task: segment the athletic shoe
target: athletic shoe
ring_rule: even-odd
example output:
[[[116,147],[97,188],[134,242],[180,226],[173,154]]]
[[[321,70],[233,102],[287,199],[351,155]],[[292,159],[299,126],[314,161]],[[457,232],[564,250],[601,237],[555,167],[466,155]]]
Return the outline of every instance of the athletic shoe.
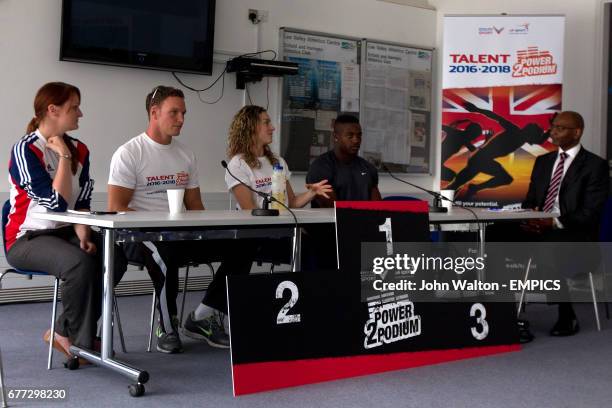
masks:
[[[156,333],[157,337],[157,345],[156,347],[159,352],[171,354],[174,353],[182,353],[183,349],[182,344],[179,337],[177,333],[164,333],[158,325]]]
[[[202,320],[194,320],[194,312],[190,313],[183,326],[183,334],[191,338],[201,340],[205,340],[210,346],[220,348],[228,349],[230,344],[229,337],[225,332],[223,328],[219,323],[216,317],[212,315]]]

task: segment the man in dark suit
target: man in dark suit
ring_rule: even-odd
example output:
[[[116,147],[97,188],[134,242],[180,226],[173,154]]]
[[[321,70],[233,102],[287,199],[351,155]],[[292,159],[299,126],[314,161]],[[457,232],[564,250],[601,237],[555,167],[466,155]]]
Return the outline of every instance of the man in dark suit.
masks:
[[[559,213],[560,217],[529,221],[522,226],[531,235],[529,239],[551,242],[582,242],[597,241],[601,216],[608,196],[609,182],[609,169],[605,160],[583,148],[580,143],[584,128],[584,120],[580,114],[570,111],[565,111],[553,118],[550,133],[553,143],[558,146],[559,150],[537,157],[532,171],[530,184],[523,208]],[[564,336],[576,334],[580,329],[571,303],[567,301],[559,304],[559,319],[550,332],[552,336]],[[559,254],[557,264],[563,269],[564,261],[576,254]],[[562,290],[567,291],[565,283]]]

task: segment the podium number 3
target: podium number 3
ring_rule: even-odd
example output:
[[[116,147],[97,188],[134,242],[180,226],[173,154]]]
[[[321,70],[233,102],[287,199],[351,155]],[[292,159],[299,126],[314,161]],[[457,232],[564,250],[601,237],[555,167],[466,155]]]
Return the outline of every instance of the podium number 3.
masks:
[[[293,306],[297,303],[299,297],[299,293],[298,288],[294,282],[290,281],[282,281],[278,286],[276,290],[276,299],[282,299],[285,291],[288,290],[290,291],[290,298],[286,304],[282,307],[277,316],[277,324],[282,324],[297,323],[301,321],[301,314],[289,314],[289,312]]]
[[[476,317],[476,326],[471,327],[471,333],[476,340],[483,340],[488,336],[489,330],[488,322],[485,320],[486,316],[486,310],[484,306],[480,303],[476,303],[471,306],[470,312],[470,317]],[[482,328],[481,332],[477,330],[479,324]],[[479,312],[479,316],[477,316],[477,312]]]
[[[391,218],[386,218],[385,222],[384,223],[379,225],[379,231],[385,233],[385,238],[387,251],[387,255],[391,255],[393,254],[392,231],[391,222]]]

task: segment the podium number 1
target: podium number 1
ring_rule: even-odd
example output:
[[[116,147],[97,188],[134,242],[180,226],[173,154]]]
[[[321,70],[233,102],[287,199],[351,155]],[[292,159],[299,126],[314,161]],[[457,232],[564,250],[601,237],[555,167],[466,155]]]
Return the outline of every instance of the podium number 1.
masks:
[[[386,243],[387,255],[392,255],[393,253],[392,231],[391,222],[391,218],[386,218],[385,222],[383,224],[379,225],[379,231],[385,233],[385,239]]]
[[[282,307],[277,316],[277,324],[282,324],[297,323],[301,321],[301,314],[290,314],[288,313],[291,309],[297,302],[299,297],[299,293],[297,285],[291,281],[282,281],[278,286],[276,290],[276,299],[282,299],[284,294],[285,290],[290,290],[290,298],[286,304]]]

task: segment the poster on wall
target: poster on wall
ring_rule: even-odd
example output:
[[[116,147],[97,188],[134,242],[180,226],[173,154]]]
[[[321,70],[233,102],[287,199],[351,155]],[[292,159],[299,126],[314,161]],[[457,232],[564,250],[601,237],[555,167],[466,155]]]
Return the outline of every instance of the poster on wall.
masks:
[[[563,67],[563,44],[565,16],[444,16],[444,27],[441,170],[441,189],[452,189],[459,204],[478,207],[499,207],[522,202],[526,194],[534,161],[537,156],[556,149],[549,137],[550,122],[554,114],[561,111]]]
[[[281,135],[281,153],[293,171],[307,171],[311,162],[320,155],[328,151],[333,145],[331,138],[333,120],[342,112],[359,116],[359,107],[360,73],[359,66],[361,41],[340,36],[310,33],[289,29],[281,29],[281,58],[299,64],[298,75],[289,76],[284,80]]]
[[[433,50],[416,48],[411,46],[371,40],[367,40],[365,49],[363,85],[362,122],[364,133],[361,154],[367,159],[378,166],[383,163],[395,172],[408,173],[426,173],[430,170],[428,164],[430,155],[429,144],[431,110],[432,66]]]

